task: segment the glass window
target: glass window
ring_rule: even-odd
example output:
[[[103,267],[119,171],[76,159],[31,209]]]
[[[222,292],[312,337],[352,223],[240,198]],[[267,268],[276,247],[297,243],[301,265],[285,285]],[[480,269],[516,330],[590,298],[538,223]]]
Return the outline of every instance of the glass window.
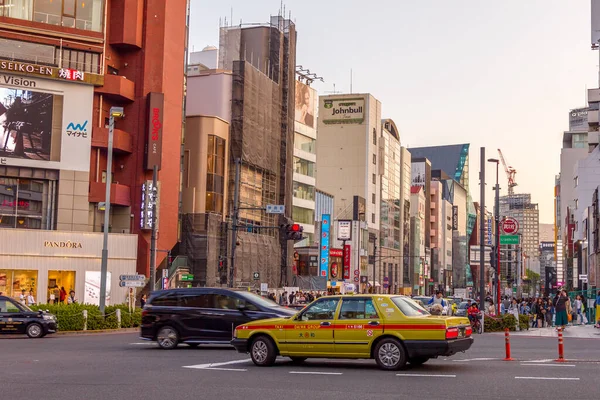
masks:
[[[300,318],[302,321],[315,320],[330,320],[334,319],[335,312],[340,298],[323,298],[318,300],[309,306],[301,313]]]
[[[164,293],[166,294],[161,294],[157,297],[155,299],[151,299],[149,303],[150,305],[155,306],[170,307],[174,307],[178,306],[178,296],[174,293]]]
[[[41,181],[25,179],[20,179],[8,177],[0,177],[0,228],[42,229],[46,229],[46,218],[47,214],[46,209],[48,202],[48,191],[44,189],[47,185],[47,181]]]
[[[308,152],[312,154],[316,154],[316,140],[298,133],[295,133],[294,147],[300,150],[302,150]]]
[[[379,317],[371,299],[351,298],[353,299],[344,299],[341,307],[339,319],[375,319],[379,318]]]
[[[293,196],[297,198],[305,200],[314,201],[315,199],[315,187],[310,185],[294,181],[293,184]]]
[[[314,210],[294,206],[292,212],[292,217],[294,222],[304,224],[312,225],[315,223]]]
[[[307,160],[301,159],[297,157],[294,157],[294,172],[303,175],[313,177],[315,177],[315,163]]]
[[[372,157],[372,163],[375,164],[377,163],[377,158],[375,154],[373,154]]]
[[[214,302],[213,295],[207,294],[191,294],[182,296],[180,300],[180,304],[182,307],[199,308],[214,308]]]
[[[32,62],[36,64],[40,64],[55,65],[55,47],[53,46],[27,42],[2,38],[0,38],[0,57],[11,60]],[[0,16],[2,16],[2,10],[16,8],[14,7],[1,7],[2,0],[0,0]]]
[[[19,305],[16,303],[12,301],[8,300],[0,300],[0,312],[5,313],[18,313],[22,311]]]
[[[414,301],[408,298],[404,297],[393,297],[392,300],[393,302],[400,310],[405,316],[412,316],[429,315],[429,312],[422,307]]]

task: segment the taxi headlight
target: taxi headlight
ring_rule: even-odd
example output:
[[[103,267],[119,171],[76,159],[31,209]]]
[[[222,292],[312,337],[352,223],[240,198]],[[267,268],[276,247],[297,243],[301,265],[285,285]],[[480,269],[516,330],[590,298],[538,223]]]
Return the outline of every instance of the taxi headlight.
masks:
[[[54,321],[55,319],[56,318],[52,315],[43,315],[43,320]]]

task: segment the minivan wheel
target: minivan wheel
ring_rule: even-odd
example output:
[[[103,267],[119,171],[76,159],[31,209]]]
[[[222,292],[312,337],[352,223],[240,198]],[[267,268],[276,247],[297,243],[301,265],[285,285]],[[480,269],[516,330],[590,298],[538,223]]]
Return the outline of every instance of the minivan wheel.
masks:
[[[398,340],[391,338],[387,338],[382,340],[378,343],[374,353],[375,359],[380,368],[386,370],[397,370],[405,366],[406,362],[406,353],[402,344]]]
[[[157,335],[157,342],[160,348],[168,350],[173,349],[177,347],[179,341],[179,337],[178,333],[174,327],[168,326],[164,326],[160,328],[160,329]]]
[[[251,358],[255,365],[260,366],[270,366],[274,364],[277,356],[275,345],[271,339],[265,336],[259,336],[253,340],[250,349]]]
[[[42,326],[37,323],[33,323],[29,325],[28,326],[26,330],[27,336],[30,338],[40,338],[44,335]]]

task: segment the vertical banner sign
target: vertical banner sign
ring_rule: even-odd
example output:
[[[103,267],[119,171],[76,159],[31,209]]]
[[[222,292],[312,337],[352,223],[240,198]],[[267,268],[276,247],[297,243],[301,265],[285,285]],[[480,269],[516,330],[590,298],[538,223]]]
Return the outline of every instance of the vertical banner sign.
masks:
[[[146,170],[152,170],[156,164],[158,170],[161,169],[163,126],[163,119],[164,97],[164,93],[148,93],[148,100],[147,140],[146,153]]]
[[[351,252],[351,245],[346,245],[344,246],[343,267],[343,280],[348,280],[351,278],[350,275],[351,266],[350,268]]]
[[[491,218],[487,220],[487,245],[492,245],[492,220]]]
[[[158,226],[159,217],[160,201],[159,191],[160,187],[160,183],[157,183],[157,187],[154,187],[151,179],[142,184],[142,193],[140,207],[140,228],[144,230],[152,230],[152,221],[153,217],[156,218],[156,225]],[[152,208],[154,200],[156,203],[157,216],[153,216],[153,208]]]
[[[319,276],[324,277],[328,277],[329,258],[330,236],[331,214],[322,214],[321,230],[320,251],[320,255]]]
[[[453,206],[452,209],[453,209],[452,222],[452,230],[458,230],[458,206]]]

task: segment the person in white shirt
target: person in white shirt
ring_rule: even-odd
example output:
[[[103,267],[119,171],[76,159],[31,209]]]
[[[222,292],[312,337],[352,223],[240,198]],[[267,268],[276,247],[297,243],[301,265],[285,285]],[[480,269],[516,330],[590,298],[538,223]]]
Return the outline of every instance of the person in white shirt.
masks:
[[[27,298],[25,289],[23,289],[22,292],[19,297],[20,302],[24,305],[26,304],[26,298]]]
[[[30,291],[28,296],[27,297],[27,305],[31,306],[36,304],[35,299],[33,293],[33,291]]]

